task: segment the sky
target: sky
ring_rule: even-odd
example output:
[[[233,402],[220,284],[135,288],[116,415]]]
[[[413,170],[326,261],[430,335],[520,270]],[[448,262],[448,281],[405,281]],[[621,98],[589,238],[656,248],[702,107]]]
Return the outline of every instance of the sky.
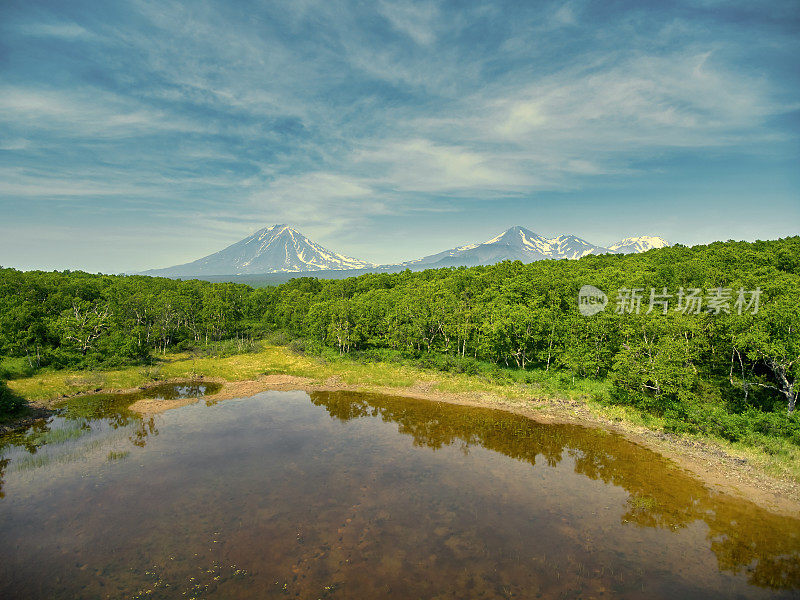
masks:
[[[466,243],[483,241],[516,224],[543,235],[573,234],[603,246],[632,235],[657,235],[688,245],[728,239],[769,239],[800,234],[800,1],[744,1],[390,2],[288,1],[0,1],[0,265],[26,269],[73,269],[114,273],[181,264],[226,247],[264,226],[285,222],[332,250],[378,264],[410,260]]]

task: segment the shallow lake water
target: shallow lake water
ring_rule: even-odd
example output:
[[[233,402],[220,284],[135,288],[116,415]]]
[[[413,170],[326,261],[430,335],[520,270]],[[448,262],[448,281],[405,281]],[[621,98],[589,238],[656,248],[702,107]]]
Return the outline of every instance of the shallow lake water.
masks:
[[[114,396],[76,398],[47,423],[0,442],[0,598],[310,598],[791,598],[800,595],[800,519],[774,515],[742,500],[714,492],[658,454],[605,431],[572,425],[543,424],[498,411],[377,395],[342,392],[267,392],[248,398],[214,403],[212,395],[194,404],[143,419],[125,408],[137,398]]]

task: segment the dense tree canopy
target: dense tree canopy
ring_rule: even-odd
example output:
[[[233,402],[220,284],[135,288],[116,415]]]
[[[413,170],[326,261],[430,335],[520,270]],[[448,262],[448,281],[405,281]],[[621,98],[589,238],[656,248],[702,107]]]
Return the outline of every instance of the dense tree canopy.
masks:
[[[411,356],[444,355],[464,365],[480,360],[514,368],[555,369],[589,378],[611,378],[615,400],[691,420],[691,407],[697,398],[709,397],[728,412],[794,410],[800,367],[800,237],[765,242],[727,242],[689,248],[677,246],[635,255],[588,256],[576,261],[504,262],[493,266],[371,274],[336,281],[302,277],[276,287],[256,289],[244,285],[130,276],[109,276],[72,272],[24,272],[0,268],[0,356],[23,357],[32,367],[105,366],[146,362],[153,353],[229,338],[256,337],[278,329],[311,345],[334,348],[343,353],[387,349]],[[578,293],[583,285],[593,285],[608,294],[607,309],[590,317],[578,312]]]
[[[792,411],[800,365],[800,237],[776,241],[751,243],[728,242],[690,248],[678,246],[633,256],[588,256],[577,261],[505,262],[494,266],[368,275],[351,279],[321,282],[307,277],[252,294],[264,326],[284,329],[344,352],[374,348],[390,348],[416,355],[435,352],[493,362],[508,366],[566,370],[587,377],[612,377],[616,398],[659,412],[680,411],[712,381],[726,402],[743,407],[747,405],[769,410],[778,402]],[[587,283],[607,292],[610,300],[606,310],[590,317],[578,312],[578,291]],[[638,303],[623,303],[621,290],[637,290]]]

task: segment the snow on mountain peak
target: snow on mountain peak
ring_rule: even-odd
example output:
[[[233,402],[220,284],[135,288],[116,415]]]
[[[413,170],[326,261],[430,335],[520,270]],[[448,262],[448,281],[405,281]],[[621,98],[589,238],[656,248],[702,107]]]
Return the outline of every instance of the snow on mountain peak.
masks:
[[[472,244],[461,246],[419,259],[401,264],[416,269],[467,265],[465,266],[494,264],[503,260],[517,260],[527,263],[544,259],[577,259],[590,254],[627,253],[639,252],[655,247],[663,247],[669,245],[664,239],[654,236],[642,236],[638,238],[628,238],[611,247],[598,246],[572,234],[564,234],[551,238],[547,238],[521,226],[513,226],[481,244]]]
[[[637,236],[625,238],[609,246],[608,249],[616,253],[624,253],[622,254],[643,252],[655,248],[660,248],[667,247],[671,245],[668,241],[658,236]]]
[[[148,274],[170,276],[227,275],[258,274],[263,273],[358,269],[373,267],[373,264],[331,251],[310,240],[298,231],[284,224],[278,224],[262,229],[232,245],[220,251],[190,263],[164,269],[149,271]]]
[[[373,268],[377,265],[331,251],[308,239],[301,233],[285,224],[276,224],[264,228],[225,249],[190,263],[146,272],[151,275],[174,276],[235,275],[285,272],[289,273]],[[467,244],[415,260],[396,265],[385,265],[381,268],[400,267],[417,269],[456,266],[488,265],[507,260],[517,260],[527,263],[544,259],[577,259],[590,254],[629,254],[669,246],[669,242],[658,236],[640,236],[626,238],[608,247],[597,246],[572,234],[564,234],[551,238],[544,237],[520,226],[514,226],[485,242]]]
[[[537,234],[521,226],[515,226],[508,229],[491,239],[483,243],[484,245],[498,243],[525,243],[526,240],[537,239],[544,239]]]

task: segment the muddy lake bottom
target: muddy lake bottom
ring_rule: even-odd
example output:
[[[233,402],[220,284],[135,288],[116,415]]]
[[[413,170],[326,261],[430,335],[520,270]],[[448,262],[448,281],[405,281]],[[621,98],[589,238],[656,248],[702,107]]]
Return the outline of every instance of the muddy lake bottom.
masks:
[[[183,598],[370,598],[796,598],[800,596],[800,519],[772,514],[746,501],[715,492],[659,454],[603,430],[564,424],[544,424],[497,410],[354,392],[271,392],[215,403],[213,397],[157,415],[141,416],[126,409],[144,394],[73,398],[50,420],[0,440],[0,599]],[[213,391],[188,383],[147,394],[198,395]]]

